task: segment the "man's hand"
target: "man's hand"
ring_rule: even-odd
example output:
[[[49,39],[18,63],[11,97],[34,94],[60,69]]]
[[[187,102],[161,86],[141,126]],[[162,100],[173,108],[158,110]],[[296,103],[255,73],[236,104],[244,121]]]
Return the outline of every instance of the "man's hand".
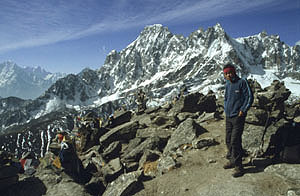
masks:
[[[240,117],[242,117],[244,115],[243,111],[240,111],[238,115]]]

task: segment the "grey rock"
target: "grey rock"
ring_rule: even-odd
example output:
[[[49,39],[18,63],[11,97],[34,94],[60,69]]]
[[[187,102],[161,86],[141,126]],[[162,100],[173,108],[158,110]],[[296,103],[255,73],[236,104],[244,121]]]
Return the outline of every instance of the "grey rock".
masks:
[[[198,115],[197,113],[184,112],[182,112],[178,114],[177,117],[180,123],[181,122],[182,122],[188,118],[192,118],[193,119],[199,116]]]
[[[153,120],[152,121],[152,126],[156,126],[160,127],[167,128],[175,127],[177,125],[176,123],[176,119],[175,121],[174,117],[161,116],[159,115],[160,116],[155,116]]]
[[[300,171],[300,165],[298,164],[287,164],[283,163],[281,164],[271,165],[266,168],[265,168],[264,172],[271,173],[275,174],[281,177],[285,180],[289,180],[288,181],[300,183],[300,176],[298,175]]]
[[[203,112],[196,120],[196,122],[200,124],[201,123],[206,121],[215,119],[215,113],[211,113]]]
[[[176,168],[176,163],[175,161],[172,157],[167,155],[168,156],[162,156],[158,161],[158,163],[157,167],[159,175],[162,175],[170,171],[171,170]]]
[[[246,121],[246,122],[257,125],[264,126],[266,123],[266,121],[268,117],[267,111],[266,110],[252,107],[252,109],[251,107],[247,114]]]
[[[120,139],[129,141],[129,140],[134,138],[136,134],[137,129],[139,128],[139,124],[138,121],[134,121],[132,122],[128,122],[112,129],[102,136],[100,137],[100,141],[99,139],[101,145],[107,146],[114,141],[120,140]]]
[[[200,125],[196,124],[194,120],[190,118],[188,118],[188,119],[181,123],[176,130],[172,133],[171,137],[168,141],[168,142],[165,148],[164,149],[163,154],[169,154],[175,152],[177,148],[184,144],[191,144],[194,139],[200,134],[200,130],[203,131],[205,130],[201,129]]]
[[[151,127],[143,129],[138,129],[136,135],[136,137],[141,138],[158,137],[163,139],[167,139],[170,138],[171,134],[174,132],[174,128],[158,128]]]
[[[140,143],[144,141],[142,138],[137,137],[133,139],[129,141],[130,142],[126,145],[123,144],[124,147],[122,149],[122,154],[126,155],[127,154],[129,153],[137,147]]]
[[[192,147],[196,149],[203,149],[201,148],[212,146],[217,144],[216,140],[213,138],[198,138],[192,141]]]
[[[145,141],[140,144],[135,148],[123,157],[122,158],[123,161],[126,162],[130,162],[135,161],[133,162],[138,162],[141,157],[146,149],[151,150],[157,149],[159,148],[159,144],[160,140],[158,137],[150,137],[152,138],[147,138]]]
[[[138,181],[139,176],[140,178],[141,172],[142,171],[136,171],[130,173],[124,174],[120,176],[114,181],[108,184],[108,185],[105,192],[104,191],[103,196],[110,196],[115,195],[113,196],[129,195],[131,191],[132,191],[136,188]]]

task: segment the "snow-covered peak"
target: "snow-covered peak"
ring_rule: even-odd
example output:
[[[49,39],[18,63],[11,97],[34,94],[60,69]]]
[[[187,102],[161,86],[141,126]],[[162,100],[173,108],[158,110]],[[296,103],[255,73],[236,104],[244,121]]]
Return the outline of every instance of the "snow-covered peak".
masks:
[[[226,31],[222,28],[221,24],[217,23],[213,28],[216,32],[220,34],[224,34],[225,32]]]
[[[136,41],[143,40],[154,41],[158,39],[159,38],[166,38],[168,36],[172,36],[171,32],[167,29],[169,28],[162,26],[164,25],[158,24],[153,24],[155,25],[146,26],[142,32],[141,32]]]
[[[12,61],[7,61],[0,64],[0,96],[5,97],[13,96],[18,97],[25,99],[32,99],[37,97],[43,93],[52,84],[59,78],[65,76],[65,74],[57,73],[52,74],[52,73],[46,71],[40,67],[21,67]]]
[[[161,24],[155,24],[151,25],[145,26],[144,30],[140,33],[143,34],[144,32],[148,32],[150,31],[154,33],[158,32],[164,29],[167,29],[167,27],[165,27]]]

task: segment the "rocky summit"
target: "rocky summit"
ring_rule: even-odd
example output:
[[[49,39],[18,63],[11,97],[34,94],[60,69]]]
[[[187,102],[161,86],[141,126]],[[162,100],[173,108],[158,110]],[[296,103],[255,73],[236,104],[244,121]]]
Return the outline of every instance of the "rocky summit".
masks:
[[[238,178],[232,178],[232,170],[226,170],[222,167],[226,161],[225,130],[223,104],[222,97],[217,98],[214,92],[210,91],[206,95],[199,92],[182,94],[179,99],[169,102],[157,107],[149,107],[142,111],[130,110],[123,108],[114,112],[114,118],[100,123],[99,118],[91,112],[75,122],[71,133],[79,133],[74,140],[76,155],[77,169],[72,171],[67,166],[61,167],[54,159],[58,154],[55,145],[50,145],[49,150],[44,156],[40,157],[35,173],[27,174],[19,174],[19,180],[1,189],[1,193],[5,195],[29,195],[36,196],[45,195],[49,196],[72,195],[118,196],[133,195],[137,196],[176,195],[223,195],[227,196],[238,195],[259,195],[263,196],[278,195],[300,195],[300,180],[297,174],[300,170],[299,163],[300,129],[300,103],[289,104],[285,103],[291,93],[285,86],[283,82],[275,81],[267,88],[262,89],[259,84],[252,80],[249,80],[255,99],[247,117],[243,139],[244,156],[243,161],[245,172],[243,176]],[[4,160],[0,164],[5,165]]]

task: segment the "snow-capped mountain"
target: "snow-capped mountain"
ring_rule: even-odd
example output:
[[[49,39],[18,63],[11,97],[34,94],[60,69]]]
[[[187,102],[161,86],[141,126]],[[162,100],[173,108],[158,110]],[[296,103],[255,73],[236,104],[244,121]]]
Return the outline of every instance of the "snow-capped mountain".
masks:
[[[100,93],[105,94],[109,92],[118,93],[139,87],[146,87],[146,89],[160,91],[159,98],[171,91],[162,89],[176,89],[180,85],[184,84],[194,89],[212,89],[219,88],[223,80],[223,76],[221,71],[224,64],[231,62],[236,66],[240,75],[244,77],[251,76],[264,76],[267,70],[271,70],[275,77],[282,79],[299,71],[300,63],[300,46],[290,47],[280,40],[279,36],[272,35],[268,36],[265,32],[250,37],[235,39],[229,37],[219,23],[213,27],[206,30],[199,29],[186,38],[182,36],[174,35],[161,25],[154,25],[146,27],[137,39],[126,48],[120,52],[113,51],[108,55],[104,65],[99,71],[99,79],[102,86]]]
[[[32,67],[23,67],[25,68],[20,67],[16,64],[10,61],[8,61],[0,64],[0,97],[7,97],[11,96],[18,97],[24,99],[34,99],[41,95],[47,89],[58,79],[65,76],[67,74],[55,73],[53,74],[44,70],[40,67],[30,68]]]
[[[98,107],[97,111],[103,115],[108,115],[121,105],[134,106],[133,94],[137,88],[144,88],[150,99],[148,105],[158,105],[178,94],[180,88],[183,84],[191,91],[199,91],[204,93],[210,90],[218,91],[223,89],[224,81],[222,71],[222,66],[229,62],[233,63],[237,68],[239,76],[257,79],[263,86],[268,86],[275,79],[284,80],[294,94],[300,96],[294,89],[299,89],[300,72],[300,46],[288,46],[275,35],[268,35],[265,31],[252,36],[234,39],[229,36],[219,23],[206,30],[200,29],[192,33],[187,37],[172,34],[167,27],[158,24],[145,27],[137,39],[120,52],[113,50],[107,57],[103,66],[97,70],[86,69],[76,75],[71,74],[58,80],[37,99],[21,104],[19,108],[10,109],[11,115],[23,117],[12,121],[7,121],[1,118],[2,131],[12,123],[23,123],[33,119],[37,119],[45,115],[63,108],[74,108],[78,110],[87,107],[94,108]],[[6,109],[1,109],[0,116],[5,115]]]

